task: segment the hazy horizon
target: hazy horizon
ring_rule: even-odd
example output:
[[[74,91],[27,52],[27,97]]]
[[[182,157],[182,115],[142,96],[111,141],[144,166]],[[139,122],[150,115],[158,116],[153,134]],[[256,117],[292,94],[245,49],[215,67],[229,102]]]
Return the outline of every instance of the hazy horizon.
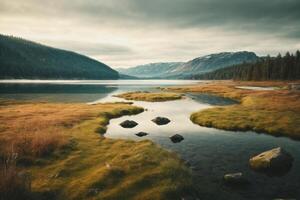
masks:
[[[261,56],[269,54],[274,55],[288,51],[293,52],[300,48],[300,2],[296,0],[279,1],[261,1],[257,0],[247,1],[230,0],[226,1],[216,0],[155,0],[151,1],[143,0],[125,0],[121,1],[113,0],[74,0],[50,1],[41,3],[36,0],[0,0],[0,28],[2,34],[12,35],[55,47],[75,51],[96,59],[114,68],[131,67],[149,63],[187,61],[196,57],[219,52],[252,51]]]

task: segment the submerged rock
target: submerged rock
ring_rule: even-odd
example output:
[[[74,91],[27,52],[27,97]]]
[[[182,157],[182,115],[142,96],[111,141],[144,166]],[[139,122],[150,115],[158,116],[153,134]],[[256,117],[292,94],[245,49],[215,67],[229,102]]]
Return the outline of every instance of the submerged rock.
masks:
[[[155,117],[157,118],[150,120],[152,121],[158,125],[164,125],[169,123],[171,121],[167,118],[163,117]]]
[[[148,135],[148,133],[144,132],[141,132],[134,134],[138,136],[138,137],[142,137]]]
[[[125,120],[127,121],[122,121],[124,122],[120,123],[120,127],[121,126],[124,128],[132,128],[138,125],[139,124],[134,121],[129,120]]]
[[[183,139],[184,141],[184,137],[178,134],[176,134],[170,137],[170,138],[173,143],[178,143],[182,141]]]
[[[293,162],[293,158],[290,154],[280,147],[273,149],[262,153],[253,157],[249,160],[250,167],[255,170],[270,173],[276,175],[276,174],[280,175],[285,173],[288,172],[291,167]]]
[[[238,173],[234,173],[226,174],[224,175],[223,179],[226,184],[245,184],[249,182],[246,180],[241,172],[236,172]]]

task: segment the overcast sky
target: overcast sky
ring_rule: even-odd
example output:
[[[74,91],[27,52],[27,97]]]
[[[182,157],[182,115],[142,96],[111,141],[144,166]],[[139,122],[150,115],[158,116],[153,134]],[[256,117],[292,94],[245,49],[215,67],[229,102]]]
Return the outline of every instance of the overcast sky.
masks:
[[[47,0],[0,0],[0,33],[17,36],[49,45],[82,53],[105,63],[114,68],[119,67],[126,67],[153,62],[184,61],[207,54],[225,51],[238,51],[242,50],[253,51],[260,55],[275,55],[279,52],[300,50],[300,0]]]

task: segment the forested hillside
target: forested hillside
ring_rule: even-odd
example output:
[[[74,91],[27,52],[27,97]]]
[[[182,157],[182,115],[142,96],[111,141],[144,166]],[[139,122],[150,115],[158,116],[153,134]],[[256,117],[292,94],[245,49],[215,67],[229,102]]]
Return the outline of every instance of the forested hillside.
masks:
[[[211,79],[220,80],[224,79],[245,80],[252,80],[256,81],[265,80],[300,80],[300,52],[298,51],[294,54],[290,54],[288,51],[283,58],[280,54],[276,57],[272,57],[268,56],[254,63],[245,63],[214,71],[209,73],[196,75],[188,77],[194,79]]]
[[[69,51],[54,48],[46,46],[33,42],[10,36],[5,36],[0,34],[0,79],[118,79],[119,76],[117,72],[106,65],[98,61],[76,53]]]

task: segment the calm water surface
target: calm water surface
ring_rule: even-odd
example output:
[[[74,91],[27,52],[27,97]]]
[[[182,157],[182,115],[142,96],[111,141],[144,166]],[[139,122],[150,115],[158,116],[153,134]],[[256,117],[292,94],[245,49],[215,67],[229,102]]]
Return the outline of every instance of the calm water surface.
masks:
[[[227,105],[236,103],[232,100],[214,96],[201,94],[187,94],[186,99],[166,102],[143,102],[133,101],[135,105],[141,106],[147,109],[145,112],[134,116],[126,116],[116,119],[111,120],[107,132],[104,136],[112,138],[120,138],[136,140],[150,139],[167,149],[177,152],[182,158],[190,163],[192,168],[195,181],[195,186],[198,192],[199,199],[256,199],[260,200],[280,198],[293,198],[300,199],[300,164],[299,160],[300,156],[300,142],[285,138],[279,138],[263,134],[257,134],[253,132],[240,132],[224,131],[211,128],[206,128],[193,124],[189,119],[190,113],[203,109],[209,108],[218,105]],[[42,101],[69,102],[83,102],[90,103],[120,101],[125,100],[113,97],[113,95],[129,91],[143,90],[144,91],[156,91],[158,86],[167,86],[187,84],[194,84],[194,81],[163,81],[159,80],[155,81],[138,81],[94,81],[48,82],[44,83],[40,82],[32,83],[0,83],[0,98],[18,99]],[[289,172],[282,176],[276,176],[270,177],[266,175],[252,171],[247,164],[250,157],[258,153],[279,146],[283,147],[292,154],[295,160],[292,168]],[[223,174],[242,171],[251,183],[248,187],[234,188],[226,186],[222,183]],[[163,126],[158,126],[150,120],[158,116],[167,117],[172,121],[168,124]],[[139,125],[132,129],[124,129],[118,124],[127,119],[136,121]],[[174,134],[181,134],[185,139],[180,143],[173,144],[168,138]],[[134,135],[139,131],[145,131],[150,135],[140,138]]]

